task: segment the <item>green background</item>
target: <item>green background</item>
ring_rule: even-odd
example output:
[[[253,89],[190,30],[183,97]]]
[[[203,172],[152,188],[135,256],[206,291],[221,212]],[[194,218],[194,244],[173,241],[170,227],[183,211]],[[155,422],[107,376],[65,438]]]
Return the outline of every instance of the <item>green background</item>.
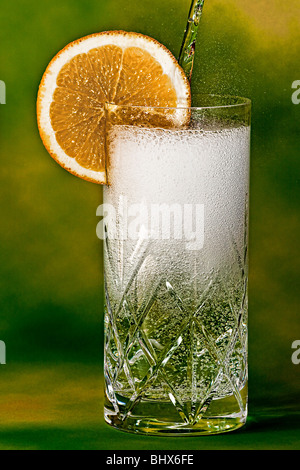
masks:
[[[49,157],[40,140],[36,126],[35,103],[39,82],[48,63],[59,50],[72,40],[101,30],[122,29],[145,33],[161,41],[177,56],[179,52],[190,0],[50,0],[16,0],[0,4],[0,79],[6,82],[8,104],[0,106],[1,210],[0,255],[0,340],[5,341],[7,349],[7,365],[0,366],[0,449],[7,449],[289,449],[300,449],[300,366],[292,363],[292,341],[300,339],[298,271],[299,265],[299,209],[300,105],[294,105],[291,100],[293,82],[300,79],[300,8],[298,0],[206,0],[193,79],[193,91],[236,94],[249,97],[253,102],[253,121],[251,177],[249,352],[250,391],[248,424],[240,431],[227,435],[198,438],[154,438],[129,435],[111,429],[102,422],[102,337],[103,303],[102,246],[96,235],[96,208],[101,202],[101,188],[78,179],[62,169]]]

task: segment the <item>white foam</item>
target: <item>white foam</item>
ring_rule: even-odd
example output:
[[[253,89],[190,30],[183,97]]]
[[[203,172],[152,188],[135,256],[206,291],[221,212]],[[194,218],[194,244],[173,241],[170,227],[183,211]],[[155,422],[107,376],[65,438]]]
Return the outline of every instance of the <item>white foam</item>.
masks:
[[[110,137],[110,168],[109,172],[110,186],[104,189],[105,202],[118,207],[121,198],[125,198],[128,205],[141,204],[148,208],[156,204],[204,205],[204,242],[202,254],[214,261],[213,265],[218,264],[221,258],[232,256],[232,237],[237,250],[242,252],[244,243],[246,210],[245,205],[248,198],[248,179],[250,128],[244,127],[214,131],[187,130],[173,131],[158,129],[145,129],[126,126],[116,126]],[[180,250],[185,251],[187,245],[183,243]],[[165,243],[160,246],[166,247]]]

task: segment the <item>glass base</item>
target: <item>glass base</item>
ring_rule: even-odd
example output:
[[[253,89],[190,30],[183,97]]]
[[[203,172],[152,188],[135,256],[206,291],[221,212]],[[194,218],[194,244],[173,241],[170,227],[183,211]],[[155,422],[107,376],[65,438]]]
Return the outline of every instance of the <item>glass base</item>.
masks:
[[[231,401],[231,397],[212,401],[209,407],[209,414],[207,411],[196,419],[191,419],[184,422],[174,412],[174,408],[171,404],[154,401],[145,401],[140,403],[134,414],[127,415],[126,419],[122,419],[122,412],[116,412],[112,406],[105,406],[104,413],[106,423],[119,430],[134,433],[161,436],[190,436],[209,435],[228,432],[236,430],[240,428],[246,423],[247,415],[247,410],[236,412],[224,412],[224,405],[229,405]],[[223,407],[223,414],[217,413],[221,411]]]

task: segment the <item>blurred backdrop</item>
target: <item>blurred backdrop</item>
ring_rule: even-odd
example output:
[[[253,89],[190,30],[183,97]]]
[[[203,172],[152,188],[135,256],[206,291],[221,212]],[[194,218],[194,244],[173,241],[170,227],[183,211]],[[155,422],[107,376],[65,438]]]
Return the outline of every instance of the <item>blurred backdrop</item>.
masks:
[[[0,340],[5,341],[7,350],[7,366],[0,366],[0,448],[21,447],[71,447],[130,448],[130,441],[103,426],[97,431],[98,422],[102,420],[102,336],[103,302],[102,247],[96,236],[96,209],[102,198],[101,188],[73,177],[58,166],[48,155],[42,144],[37,131],[35,105],[39,82],[48,63],[60,49],[73,40],[94,32],[115,29],[131,30],[153,36],[178,56],[189,9],[190,0],[43,0],[2,2],[0,10],[0,79],[6,83],[6,105],[0,105],[1,215],[0,250]],[[299,411],[300,367],[291,362],[292,342],[300,338],[299,306],[299,202],[300,106],[292,103],[292,83],[300,78],[300,0],[206,0],[197,50],[192,88],[194,92],[238,94],[253,100],[252,134],[249,315],[250,417],[263,410]],[[66,442],[63,429],[73,429]],[[85,438],[79,436],[79,429],[85,429]],[[47,435],[46,429],[57,430]]]

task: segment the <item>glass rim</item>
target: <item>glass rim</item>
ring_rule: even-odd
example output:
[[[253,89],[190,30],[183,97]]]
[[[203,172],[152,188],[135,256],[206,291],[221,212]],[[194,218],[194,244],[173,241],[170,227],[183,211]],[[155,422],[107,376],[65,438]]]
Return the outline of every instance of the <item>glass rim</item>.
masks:
[[[193,94],[191,98],[198,98],[200,97],[208,99],[209,98],[211,99],[228,100],[228,103],[222,104],[203,105],[197,106],[192,104],[191,106],[159,106],[137,105],[123,104],[107,103],[108,106],[123,108],[127,109],[131,108],[138,109],[154,109],[177,110],[188,110],[192,111],[203,110],[223,109],[238,108],[247,107],[251,108],[252,103],[251,99],[235,95],[225,95],[205,93],[201,93],[197,94]]]

